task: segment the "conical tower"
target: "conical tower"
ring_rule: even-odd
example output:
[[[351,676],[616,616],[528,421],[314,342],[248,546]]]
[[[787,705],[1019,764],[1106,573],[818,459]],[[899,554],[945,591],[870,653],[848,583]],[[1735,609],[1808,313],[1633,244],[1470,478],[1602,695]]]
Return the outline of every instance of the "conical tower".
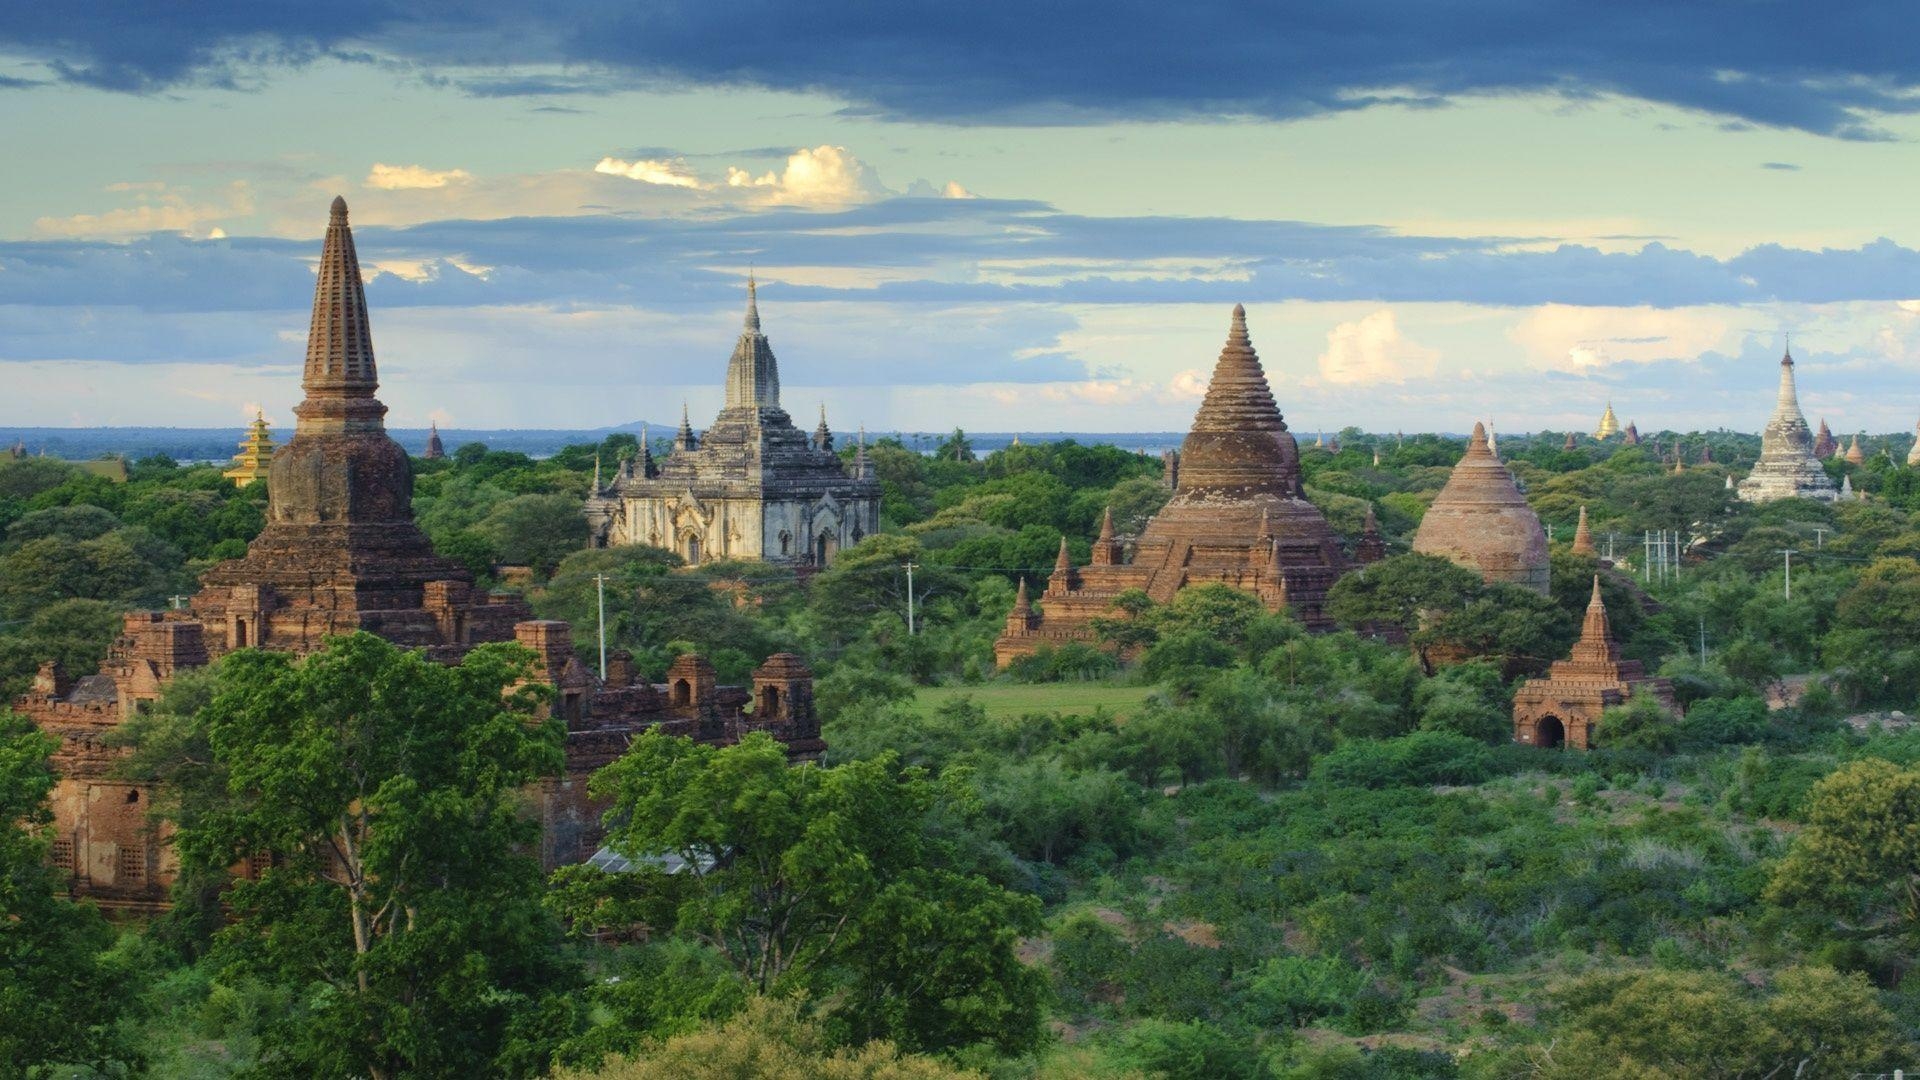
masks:
[[[1636,425],[1630,421],[1624,430],[1623,435],[1623,445],[1630,446],[1637,446],[1641,444],[1641,438]]]
[[[1832,502],[1838,493],[1813,452],[1813,437],[1798,406],[1793,359],[1788,351],[1780,361],[1780,378],[1775,413],[1762,431],[1762,454],[1751,473],[1736,487],[1741,499],[1757,502],[1796,497]]]
[[[1583,504],[1580,508],[1573,540],[1571,546],[1572,553],[1581,555],[1594,556],[1597,552],[1588,521],[1587,509]]]
[[[209,652],[255,645],[301,652],[319,646],[326,636],[365,628],[404,645],[462,650],[470,643],[512,637],[512,622],[529,614],[523,604],[493,604],[471,590],[472,574],[463,564],[439,558],[413,520],[411,459],[384,429],[369,319],[345,201],[333,200],[318,270],[298,421],[292,439],[271,459],[268,522],[243,558],[218,564],[201,578],[205,588],[192,602],[193,615],[207,627]]]
[[[722,420],[729,412],[754,413],[780,411],[780,382],[777,361],[762,328],[757,305],[757,285],[751,274],[747,286],[747,305],[742,330],[728,364]]]
[[[1508,470],[1490,451],[1484,425],[1476,422],[1467,451],[1425,515],[1413,540],[1413,551],[1443,557],[1478,572],[1489,582],[1512,582],[1545,594],[1548,588],[1550,560],[1544,529]]]
[[[1594,433],[1594,438],[1599,441],[1604,441],[1619,432],[1619,426],[1610,401],[1609,401]]]
[[[1576,665],[1615,665],[1619,659],[1618,647],[1611,634],[1609,618],[1603,601],[1599,575],[1593,577],[1590,601],[1584,615],[1580,638],[1573,647],[1571,658]]]
[[[441,460],[446,456],[440,434],[438,433],[437,422],[431,423],[429,437],[423,456],[424,460]]]
[[[256,412],[256,419],[249,427],[247,435],[239,444],[240,452],[233,459],[233,467],[223,472],[223,477],[233,480],[237,487],[244,487],[256,480],[267,478],[274,448],[269,429],[262,413]]]
[[[1095,566],[1114,565],[1121,563],[1121,545],[1116,536],[1111,508],[1109,505],[1104,511],[1100,532],[1093,546],[1091,562]]]
[[[1865,455],[1860,443],[1860,436],[1856,433],[1852,438],[1851,443],[1845,455],[1845,461],[1854,465],[1865,465]]]
[[[1812,451],[1816,458],[1823,459],[1834,456],[1839,452],[1838,444],[1824,418],[1819,421],[1818,431],[1813,444]]]

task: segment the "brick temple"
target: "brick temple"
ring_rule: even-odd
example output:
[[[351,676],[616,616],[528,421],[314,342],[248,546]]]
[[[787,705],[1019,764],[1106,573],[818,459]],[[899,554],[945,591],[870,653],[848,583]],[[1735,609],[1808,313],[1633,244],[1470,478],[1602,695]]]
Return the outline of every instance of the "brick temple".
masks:
[[[994,652],[1000,667],[1041,648],[1073,642],[1098,643],[1091,620],[1113,614],[1113,602],[1125,591],[1137,588],[1162,604],[1190,585],[1220,582],[1256,595],[1270,611],[1289,610],[1313,629],[1331,626],[1323,608],[1328,591],[1350,563],[1323,514],[1304,497],[1297,442],[1285,423],[1249,335],[1243,307],[1237,305],[1206,395],[1178,454],[1164,459],[1174,497],[1145,525],[1129,561],[1108,513],[1087,567],[1073,567],[1064,542],[1036,611],[1024,583]],[[1361,539],[1356,555],[1377,557],[1381,547],[1376,529]]]
[[[1527,680],[1516,689],[1513,709],[1514,741],[1549,748],[1564,746],[1588,750],[1603,710],[1619,706],[1637,694],[1650,694],[1671,712],[1676,707],[1670,680],[1648,676],[1640,662],[1623,660],[1612,634],[1597,574],[1579,638],[1568,659],[1554,661],[1545,677]]]
[[[364,290],[344,200],[334,199],[322,248],[295,434],[270,460],[267,523],[244,557],[217,564],[201,577],[202,588],[181,611],[129,613],[99,673],[72,680],[49,662],[13,708],[61,740],[52,762],[59,777],[52,799],[55,862],[70,872],[72,891],[112,907],[147,911],[164,906],[175,869],[166,828],[148,815],[152,791],[115,771],[125,752],[108,745],[105,737],[129,717],[151,706],[172,676],[242,647],[311,653],[329,637],[363,630],[450,664],[481,643],[516,641],[532,649],[567,727],[565,776],[543,785],[536,798],[544,828],[542,857],[549,866],[585,859],[600,841],[600,809],[585,796],[586,777],[621,754],[632,737],[653,727],[714,743],[734,742],[751,730],[770,731],[799,759],[817,758],[824,748],[813,706],[811,673],[798,657],[779,653],[753,672],[751,687],[718,686],[712,666],[699,656],[678,657],[661,685],[639,679],[626,655],[612,656],[604,681],[578,661],[568,623],[537,619],[520,596],[479,588],[465,565],[439,556],[413,519],[411,466],[406,453],[386,432]]]
[[[1549,590],[1550,558],[1544,529],[1506,465],[1499,458],[1482,423],[1476,422],[1467,450],[1453,470],[1448,481],[1423,516],[1412,544],[1413,552],[1442,557],[1481,574],[1487,583],[1508,582],[1545,594]]]

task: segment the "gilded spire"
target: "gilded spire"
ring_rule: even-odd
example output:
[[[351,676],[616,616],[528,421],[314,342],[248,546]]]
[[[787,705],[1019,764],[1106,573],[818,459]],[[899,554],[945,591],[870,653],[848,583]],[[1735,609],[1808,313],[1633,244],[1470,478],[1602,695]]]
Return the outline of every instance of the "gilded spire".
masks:
[[[1862,465],[1865,461],[1865,455],[1861,446],[1859,434],[1855,434],[1852,438],[1851,444],[1846,452],[1845,459],[1849,464]]]
[[[374,397],[378,382],[363,282],[343,197],[333,199],[317,272],[303,380],[305,400],[295,409],[298,433],[317,433],[381,430],[385,407]]]
[[[233,480],[237,487],[244,487],[256,480],[268,477],[272,453],[275,448],[262,412],[256,411],[256,420],[249,425],[246,437],[238,444],[241,452],[233,457],[233,467],[223,472],[223,477]],[[24,456],[24,447],[22,453],[15,456]]]
[[[1587,509],[1583,504],[1579,510],[1579,514],[1571,547],[1571,551],[1575,554],[1587,555],[1591,556],[1597,553],[1593,538],[1589,527]]]
[[[1603,441],[1618,433],[1620,429],[1610,401],[1609,401],[1594,433],[1594,439]]]

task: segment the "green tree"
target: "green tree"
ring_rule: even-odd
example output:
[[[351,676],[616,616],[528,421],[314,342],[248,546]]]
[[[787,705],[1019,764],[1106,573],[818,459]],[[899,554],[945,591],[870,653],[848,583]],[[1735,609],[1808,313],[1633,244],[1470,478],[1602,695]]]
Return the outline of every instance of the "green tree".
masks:
[[[1429,651],[1441,641],[1429,628],[1446,615],[1460,611],[1480,596],[1484,588],[1479,576],[1442,558],[1419,553],[1393,557],[1341,577],[1329,594],[1327,612],[1345,628],[1361,630],[1374,626],[1396,627],[1408,634],[1424,667],[1430,674],[1434,667]]]
[[[1911,935],[1920,932],[1920,768],[1905,768],[1880,759],[1865,759],[1842,766],[1812,788],[1805,809],[1807,824],[1775,870],[1767,890],[1768,898],[1780,903],[1819,903],[1832,910],[1870,919],[1890,915],[1893,927]]]
[[[1011,1052],[1030,1048],[1039,1037],[1041,976],[1017,960],[1018,941],[1039,928],[1038,902],[1006,892],[974,874],[940,824],[954,802],[966,800],[964,787],[900,765],[892,755],[824,767],[790,767],[781,744],[759,732],[728,748],[650,732],[592,780],[592,792],[610,803],[608,843],[640,868],[620,881],[602,880],[603,898],[572,910],[577,924],[629,918],[691,936],[711,946],[762,993],[806,989],[824,1000],[841,995],[843,1019],[860,1038],[891,1038],[911,1048],[954,1047],[988,1039]],[[655,861],[671,854],[685,870],[670,874]],[[591,870],[561,875],[570,885],[596,876]]]
[[[139,1065],[141,1057],[117,1024],[132,1007],[129,973],[117,969],[103,958],[115,935],[95,910],[72,903],[56,895],[61,883],[48,861],[47,797],[54,780],[46,760],[58,742],[13,713],[0,710],[0,1078],[35,1076],[51,1065],[88,1066],[108,1074]]]
[[[473,526],[473,531],[488,541],[504,563],[532,566],[542,576],[549,575],[567,555],[584,547],[587,539],[587,525],[577,497],[555,494],[525,494],[512,497],[492,507],[482,519]]]
[[[442,665],[363,633],[337,639],[307,658],[244,650],[222,659],[210,699],[199,712],[217,803],[177,813],[177,844],[188,880],[203,880],[227,867],[264,856],[272,862],[255,880],[235,881],[226,896],[234,923],[217,936],[215,958],[231,977],[252,977],[298,994],[298,1007],[272,1021],[263,1068],[277,1074],[390,1076],[513,1072],[499,1061],[566,975],[554,951],[556,928],[542,913],[535,847],[539,825],[521,809],[521,790],[562,767],[560,723],[538,719],[546,689],[532,682],[532,656],[516,645],[481,645],[456,666]]]
[[[792,999],[762,999],[749,1003],[742,1013],[720,1025],[674,1036],[631,1057],[616,1057],[589,1071],[558,1073],[559,1080],[838,1080],[985,1080],[985,1075],[951,1066],[934,1058],[903,1053],[892,1043],[877,1040],[854,1048],[836,1048],[826,1023],[803,1015],[800,1005]]]

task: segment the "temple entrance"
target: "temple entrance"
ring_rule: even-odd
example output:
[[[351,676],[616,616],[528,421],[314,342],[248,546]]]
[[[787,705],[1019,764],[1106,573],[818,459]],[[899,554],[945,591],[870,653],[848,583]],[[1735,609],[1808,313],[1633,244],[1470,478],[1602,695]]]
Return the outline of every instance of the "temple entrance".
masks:
[[[1564,743],[1565,735],[1564,724],[1556,717],[1548,716],[1543,718],[1537,723],[1535,733],[1535,745],[1545,748],[1558,748]]]
[[[690,535],[685,539],[684,550],[684,556],[686,563],[690,566],[698,566],[701,560],[701,545],[698,537]]]
[[[816,541],[816,560],[817,564],[824,567],[828,564],[837,547],[833,534],[821,534]]]
[[[690,705],[692,697],[690,683],[684,679],[674,681],[671,693],[671,705],[683,707]]]
[[[771,685],[763,688],[759,707],[756,711],[761,719],[772,719],[778,717],[780,709],[780,689]]]

